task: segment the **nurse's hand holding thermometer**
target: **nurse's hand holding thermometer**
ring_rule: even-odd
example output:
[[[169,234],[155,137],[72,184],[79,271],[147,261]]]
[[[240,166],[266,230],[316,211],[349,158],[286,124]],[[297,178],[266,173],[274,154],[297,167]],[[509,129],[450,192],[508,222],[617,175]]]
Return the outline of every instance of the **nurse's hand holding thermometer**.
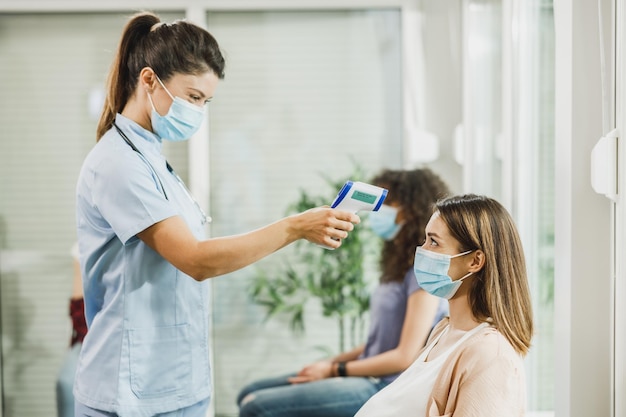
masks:
[[[386,198],[388,190],[377,186],[361,182],[347,180],[331,204],[331,208],[350,212],[355,214],[359,211],[378,211]],[[335,249],[330,247],[319,245],[327,249]]]

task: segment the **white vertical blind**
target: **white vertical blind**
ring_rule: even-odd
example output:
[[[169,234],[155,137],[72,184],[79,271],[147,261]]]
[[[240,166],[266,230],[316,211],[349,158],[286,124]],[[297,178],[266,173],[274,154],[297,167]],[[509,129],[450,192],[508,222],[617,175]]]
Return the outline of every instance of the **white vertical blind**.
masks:
[[[296,201],[301,187],[316,195],[328,195],[330,200],[335,191],[327,188],[322,174],[336,180],[352,174],[354,160],[372,176],[383,166],[401,166],[401,138],[398,128],[401,124],[400,57],[397,53],[399,11],[333,11],[322,12],[208,13],[208,27],[220,42],[227,58],[226,78],[219,86],[211,106],[211,213],[214,219],[211,235],[218,236],[248,231],[284,216],[288,205]],[[309,305],[306,335],[297,338],[289,331],[287,322],[276,318],[263,325],[264,310],[249,301],[247,287],[259,269],[283,264],[291,252],[289,248],[257,265],[214,280],[215,364],[215,402],[217,415],[236,415],[235,395],[244,384],[254,379],[296,370],[323,355],[319,347],[337,349],[337,326],[333,320],[321,318],[319,306]]]

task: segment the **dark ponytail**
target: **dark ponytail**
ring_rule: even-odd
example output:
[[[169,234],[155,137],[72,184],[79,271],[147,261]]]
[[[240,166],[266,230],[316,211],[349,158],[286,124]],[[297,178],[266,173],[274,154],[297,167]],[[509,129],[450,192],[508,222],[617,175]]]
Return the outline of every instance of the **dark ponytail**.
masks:
[[[136,89],[139,75],[143,68],[150,66],[163,81],[167,80],[175,73],[192,74],[196,75],[208,71],[214,72],[220,79],[224,78],[225,61],[222,55],[217,42],[205,29],[181,19],[171,24],[162,23],[159,17],[149,12],[142,12],[133,16],[125,26],[107,81],[107,93],[97,130],[97,141],[112,127],[116,114],[121,112]]]
[[[131,76],[128,65],[129,57],[131,56],[133,48],[140,43],[141,39],[147,36],[153,26],[160,22],[159,18],[153,14],[143,13],[134,16],[125,26],[120,42],[118,46],[117,53],[111,66],[107,81],[107,92],[102,112],[97,129],[97,141],[111,128],[117,112],[121,112],[135,88],[137,81],[137,77]]]

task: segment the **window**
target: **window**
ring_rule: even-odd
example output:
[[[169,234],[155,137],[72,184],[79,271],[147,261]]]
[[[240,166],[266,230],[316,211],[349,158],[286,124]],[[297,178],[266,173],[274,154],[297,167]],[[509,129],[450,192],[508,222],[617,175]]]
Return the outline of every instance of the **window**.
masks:
[[[498,0],[466,0],[464,4],[465,40],[464,112],[465,160],[464,166],[466,191],[487,194],[503,202],[515,218],[524,246],[533,301],[535,334],[530,352],[526,359],[529,411],[531,415],[554,414],[554,306],[553,302],[554,268],[554,36],[554,20],[552,2],[548,0],[516,1],[505,3]]]
[[[351,175],[356,161],[371,176],[384,166],[400,166],[402,162],[401,111],[399,11],[372,11],[208,13],[209,29],[220,42],[227,59],[226,79],[219,87],[210,114],[211,214],[214,220],[211,231],[213,237],[252,230],[284,216],[289,204],[295,202],[302,188],[315,195],[335,193],[326,186],[323,174],[335,180]],[[294,337],[286,321],[275,319],[263,323],[265,311],[250,301],[247,286],[259,270],[284,262],[291,248],[273,255],[258,264],[214,281],[214,343],[215,405],[217,414],[236,414],[235,396],[242,385],[255,379],[292,371],[324,355],[323,349],[336,348],[337,326],[333,320],[322,318],[317,306],[310,306],[304,337]]]

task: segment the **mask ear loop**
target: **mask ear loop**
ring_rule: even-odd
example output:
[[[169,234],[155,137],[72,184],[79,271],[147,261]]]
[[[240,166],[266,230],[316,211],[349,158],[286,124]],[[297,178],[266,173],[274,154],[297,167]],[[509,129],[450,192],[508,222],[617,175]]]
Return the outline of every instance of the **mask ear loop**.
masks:
[[[169,91],[161,80],[159,76],[154,73],[155,76],[158,82],[163,88],[170,98],[171,98],[173,102],[175,99]],[[156,108],[152,99],[152,95],[148,90],[147,92],[149,101],[150,101],[152,109],[160,115],[156,109]]]
[[[156,108],[155,107],[150,93],[148,93],[148,97],[151,104],[152,109],[156,112]]]
[[[158,75],[155,74],[156,79],[173,101],[174,99],[174,97],[165,86],[164,84],[158,76]]]
[[[474,273],[470,271],[465,275],[454,282],[464,282],[462,281],[473,274]],[[476,250],[468,250],[468,251],[457,254],[458,255],[451,256],[451,258],[454,258],[462,256],[470,253]]]
[[[474,251],[475,250],[470,250],[454,255],[450,256],[451,259],[454,258],[462,256],[470,253]]]
[[[467,274],[457,280],[457,281],[461,281],[461,282],[468,277],[474,273],[472,272],[468,272]]]

